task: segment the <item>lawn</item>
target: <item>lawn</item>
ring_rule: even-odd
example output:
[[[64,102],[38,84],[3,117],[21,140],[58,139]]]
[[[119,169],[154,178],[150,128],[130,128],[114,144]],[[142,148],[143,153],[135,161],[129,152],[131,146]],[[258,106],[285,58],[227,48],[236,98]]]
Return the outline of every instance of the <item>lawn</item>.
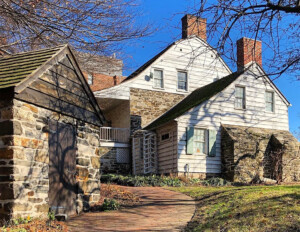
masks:
[[[195,215],[192,220],[187,226],[186,231],[247,231],[251,231],[255,232],[260,231],[294,231],[300,232],[300,185],[295,185],[291,186],[264,186],[226,187],[187,187],[169,188],[188,195],[197,200],[197,207]]]

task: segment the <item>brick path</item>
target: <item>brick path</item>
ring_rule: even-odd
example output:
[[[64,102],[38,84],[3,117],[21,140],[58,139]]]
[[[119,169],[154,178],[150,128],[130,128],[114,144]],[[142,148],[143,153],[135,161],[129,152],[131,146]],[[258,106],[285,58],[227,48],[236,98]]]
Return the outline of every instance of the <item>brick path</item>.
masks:
[[[140,196],[141,200],[141,204],[131,208],[127,208],[117,211],[86,213],[70,219],[67,224],[72,232],[79,232],[85,231],[89,232],[102,231],[115,231],[119,232],[128,231],[181,231],[191,219],[195,210],[195,203],[192,198],[182,194],[156,187],[140,187],[136,188],[130,187],[126,187],[126,190],[130,191]]]

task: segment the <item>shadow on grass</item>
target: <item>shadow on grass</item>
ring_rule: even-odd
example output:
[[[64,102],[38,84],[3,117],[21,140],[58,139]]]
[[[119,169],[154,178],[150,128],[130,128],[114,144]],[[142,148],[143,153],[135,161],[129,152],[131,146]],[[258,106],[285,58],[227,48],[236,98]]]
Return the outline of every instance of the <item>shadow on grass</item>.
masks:
[[[259,187],[250,187],[249,189],[241,188],[234,188],[226,190],[205,194],[197,198],[197,207],[195,215],[191,222],[187,226],[185,231],[240,231],[247,231],[251,230],[256,231],[300,231],[300,221],[299,219],[300,211],[295,207],[300,204],[300,194],[296,193],[288,193],[278,196],[268,197],[269,188]],[[252,201],[246,193],[253,193],[262,194],[262,196],[255,196]],[[285,190],[293,190],[299,189],[299,186],[284,186]],[[280,194],[280,186],[275,186],[274,189]]]

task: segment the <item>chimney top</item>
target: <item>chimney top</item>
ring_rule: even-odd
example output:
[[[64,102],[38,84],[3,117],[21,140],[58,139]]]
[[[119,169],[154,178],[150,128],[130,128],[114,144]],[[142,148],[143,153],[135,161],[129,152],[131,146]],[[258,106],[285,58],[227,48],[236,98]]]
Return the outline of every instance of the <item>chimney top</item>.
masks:
[[[206,33],[206,19],[195,16],[193,15],[187,14],[181,19],[182,23],[182,38],[185,39],[189,37],[190,36],[194,35],[198,36],[202,39],[206,41],[207,38]]]
[[[244,37],[243,37],[237,41],[237,63],[238,69],[243,68],[248,64],[251,62],[255,62],[261,66],[262,66],[262,42],[260,41]]]

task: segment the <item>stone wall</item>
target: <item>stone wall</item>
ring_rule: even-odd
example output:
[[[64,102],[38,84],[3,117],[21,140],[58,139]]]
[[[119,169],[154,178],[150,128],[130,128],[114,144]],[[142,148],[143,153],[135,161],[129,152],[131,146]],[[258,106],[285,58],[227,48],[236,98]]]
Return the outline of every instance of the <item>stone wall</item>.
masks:
[[[129,174],[131,171],[131,163],[118,163],[117,160],[117,148],[115,147],[101,147],[99,150],[99,154],[101,158],[100,160],[101,162],[101,173],[104,174],[110,173],[123,174]]]
[[[4,89],[0,91],[0,220],[7,219],[9,218],[11,203],[14,194],[12,184],[13,186],[13,171],[14,171],[12,167],[14,154],[13,155],[13,150],[12,146],[13,142],[13,136],[14,129],[12,121],[13,117],[13,90]]]
[[[222,159],[222,174],[227,179],[237,182],[249,183],[272,180],[287,182],[300,181],[300,152],[299,154],[300,143],[295,139],[291,133],[287,131],[258,128],[251,128],[235,126],[231,126],[223,125],[221,135]],[[277,164],[277,169],[275,164]]]
[[[49,118],[60,122],[72,124],[76,128],[77,136],[77,157],[76,162],[78,191],[76,203],[78,213],[100,199],[100,192],[99,171],[100,167],[99,148],[99,128],[70,117],[64,116],[46,109],[16,100],[14,100],[12,109],[13,119],[12,119],[14,130],[12,138],[9,142],[1,137],[0,142],[4,147],[7,142],[10,150],[1,157],[6,159],[0,162],[1,170],[12,171],[9,189],[5,191],[5,198],[0,198],[1,211],[6,210],[5,214],[10,211],[10,217],[24,217],[28,215],[35,217],[46,217],[49,210],[49,198],[48,194],[49,188],[49,174],[48,125]],[[1,110],[1,115],[6,111]]]
[[[164,92],[131,88],[130,91],[130,115],[134,116],[135,120],[137,116],[141,116],[141,127],[143,127],[149,123],[156,118],[160,116],[185,97],[185,95],[180,94],[176,94]],[[140,126],[134,125],[138,128]]]

